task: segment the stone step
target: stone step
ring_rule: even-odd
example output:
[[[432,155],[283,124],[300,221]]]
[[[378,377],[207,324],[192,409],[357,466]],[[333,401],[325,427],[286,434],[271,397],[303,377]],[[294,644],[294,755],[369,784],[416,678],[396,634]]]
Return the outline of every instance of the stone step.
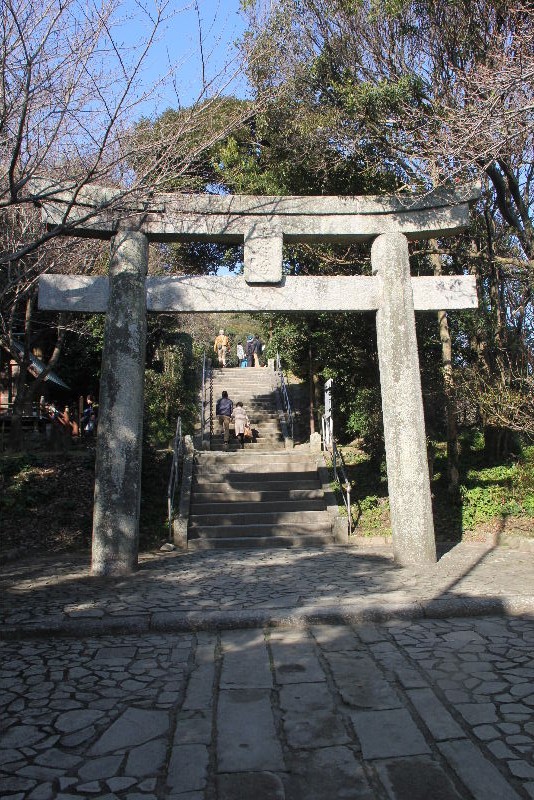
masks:
[[[211,384],[213,392],[217,391],[221,392],[225,389],[230,395],[230,391],[239,392],[242,390],[252,394],[256,393],[265,396],[277,391],[276,383],[271,380],[267,381],[251,380],[240,378],[224,379],[213,380]]]
[[[281,438],[281,434],[279,426],[275,426],[270,424],[266,425],[259,425],[252,421],[251,422],[251,426],[253,433],[254,431],[255,438],[266,438],[270,436],[275,439]],[[214,440],[222,440],[221,436],[223,436],[221,427],[217,424],[214,428],[211,439]],[[231,423],[229,428],[231,436],[235,436],[235,426]]]
[[[213,387],[212,396],[214,402],[221,397],[223,390],[228,392],[229,397],[235,402],[240,401],[245,402],[245,398],[250,401],[258,397],[258,402],[276,402],[277,390],[273,387],[250,385],[237,385],[233,386],[225,383]]]
[[[215,468],[197,471],[195,478],[195,485],[200,483],[207,484],[227,483],[231,488],[240,488],[245,484],[253,484],[257,489],[260,484],[262,488],[270,487],[274,484],[290,485],[299,488],[307,488],[311,483],[315,489],[318,485],[318,477],[316,471],[310,470],[284,470],[267,472],[253,469],[252,467],[230,472]]]
[[[207,464],[197,470],[197,477],[202,477],[203,480],[225,480],[229,482],[240,482],[244,480],[260,482],[279,481],[284,480],[287,475],[287,480],[292,482],[313,479],[317,474],[316,468],[310,464],[308,468],[299,463],[289,462],[281,464],[274,461],[265,463],[253,463],[239,462],[226,466],[214,463]]]
[[[292,476],[285,480],[279,480],[263,481],[262,489],[258,489],[258,481],[253,479],[249,481],[244,474],[243,480],[238,480],[234,477],[230,483],[223,478],[221,480],[194,478],[192,486],[195,494],[199,496],[206,494],[221,494],[225,491],[239,493],[255,493],[259,492],[265,495],[272,493],[285,494],[289,492],[312,492],[321,491],[320,483],[316,475],[307,480],[294,480]]]
[[[278,413],[271,408],[265,409],[254,408],[246,405],[244,405],[244,410],[252,424],[253,423],[258,428],[265,424],[273,424],[279,427],[280,425],[280,417]],[[213,427],[214,431],[221,426],[219,426],[218,416],[214,413],[213,418]],[[232,428],[234,423],[230,422]]]
[[[259,516],[257,515],[281,514],[287,512],[296,513],[326,510],[324,498],[308,499],[268,500],[264,499],[252,502],[244,500],[233,501],[223,500],[215,502],[212,497],[208,502],[207,498],[203,498],[202,502],[194,501],[192,505],[193,510],[191,516],[193,523],[197,518],[215,515],[218,516],[222,515],[233,518],[239,516],[247,519],[250,515]]]
[[[241,448],[239,440],[235,437],[230,436],[229,446],[225,448],[223,438],[212,438],[211,447],[211,452],[243,452],[252,453],[261,450],[266,453],[278,449],[281,451],[285,450],[284,442],[280,434],[275,436],[256,437],[252,440],[249,439],[244,442],[244,448]]]
[[[260,382],[275,381],[277,377],[273,371],[265,368],[248,367],[246,368],[228,367],[220,369],[213,369],[212,374],[213,381],[218,380],[252,380]]]
[[[309,535],[332,536],[332,519],[330,515],[328,520],[321,524],[313,523],[275,523],[261,522],[254,524],[243,524],[199,526],[190,529],[190,538],[198,539],[245,538],[252,538],[260,536],[264,538],[278,536],[300,537]]]
[[[293,525],[309,523],[319,527],[330,524],[332,518],[327,510],[319,510],[311,511],[301,510],[299,511],[271,511],[263,513],[252,512],[246,513],[226,513],[223,518],[217,513],[191,515],[189,523],[191,529],[214,526],[223,528],[235,526],[253,526],[257,524],[281,524],[285,523]]]
[[[281,453],[278,452],[273,455],[273,459],[270,459],[268,454],[262,454],[259,458],[259,462],[264,463],[274,462],[286,464],[291,463],[306,464],[312,469],[316,469],[317,462],[316,457],[307,450],[303,450],[294,448]],[[195,454],[195,459],[197,463],[206,462],[219,462],[228,464],[254,461],[253,453],[241,452],[237,454],[215,454],[209,451],[197,451]]]
[[[264,418],[249,412],[248,416],[252,427],[258,430],[280,430],[279,418],[272,415]],[[214,432],[218,426],[218,424],[214,426]],[[233,429],[235,425],[231,424],[231,429]]]
[[[277,391],[277,386],[276,381],[270,380],[253,380],[240,377],[231,379],[224,378],[213,380],[211,386],[213,391],[221,391],[225,388],[229,393],[231,389],[237,391],[243,390],[249,392],[253,390],[260,394],[266,395]]]
[[[251,548],[258,549],[263,548],[268,549],[273,548],[316,547],[334,545],[331,533],[312,533],[294,534],[286,533],[282,536],[276,533],[266,534],[259,532],[258,535],[252,536],[204,538],[191,538],[188,542],[188,549],[193,550],[226,549],[244,549]]]
[[[283,441],[281,441],[277,444],[276,442],[269,441],[267,442],[251,442],[245,443],[245,451],[264,452],[268,453],[278,449],[281,451],[285,451],[285,445]],[[222,453],[229,452],[237,452],[241,450],[240,444],[236,441],[224,448],[223,443],[212,445],[212,452],[218,452]]]
[[[252,407],[256,408],[259,410],[269,410],[273,412],[277,411],[277,399],[275,394],[270,398],[258,398],[256,394],[243,391],[236,392],[228,390],[229,398],[233,401],[234,405],[238,402],[242,402],[245,409]],[[213,411],[215,411],[217,401],[221,396],[221,392],[217,393],[213,392]]]
[[[212,386],[226,384],[234,386],[245,385],[256,385],[264,389],[276,386],[276,377],[271,373],[255,372],[253,373],[236,371],[234,374],[224,370],[223,372],[213,376],[212,382]]]
[[[230,488],[226,483],[221,485],[220,489],[215,485],[206,483],[205,485],[194,483],[194,495],[190,506],[196,510],[210,503],[249,502],[281,502],[295,500],[316,500],[325,497],[322,489],[317,487],[300,489],[292,488],[270,490],[263,488],[261,490],[253,489]]]
[[[212,440],[211,447],[211,452],[223,454],[226,453],[263,453],[267,454],[277,450],[282,453],[285,452],[285,445],[282,437],[265,437],[267,438],[258,437],[253,440],[246,440],[242,449],[238,438],[231,438],[226,447],[222,439]]]
[[[283,439],[281,432],[276,430],[266,431],[263,435],[257,427],[253,426],[251,430],[255,431],[252,441],[250,438],[245,440],[245,444],[260,440],[264,442],[271,440],[276,445],[284,440]],[[212,449],[219,449],[219,446],[223,444],[223,434],[218,432],[211,435],[211,443]],[[229,434],[229,442],[240,443],[233,428],[231,428]],[[276,447],[272,449],[278,449],[277,445]]]
[[[238,396],[234,395],[231,399],[233,400],[234,404],[239,401],[243,403],[243,407],[247,413],[256,413],[277,416],[277,408],[275,400],[269,401],[255,401],[250,398],[247,398],[242,395]],[[213,402],[213,416],[216,417],[216,401]]]

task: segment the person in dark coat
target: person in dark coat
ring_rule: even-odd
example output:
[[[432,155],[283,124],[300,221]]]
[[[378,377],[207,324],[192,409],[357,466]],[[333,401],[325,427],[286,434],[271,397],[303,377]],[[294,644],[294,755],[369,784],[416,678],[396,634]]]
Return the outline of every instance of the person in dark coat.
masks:
[[[216,412],[223,435],[224,446],[227,448],[229,443],[229,429],[230,423],[233,413],[233,401],[228,397],[228,393],[225,389],[217,402],[216,407]]]
[[[253,340],[253,349],[254,367],[260,367],[260,356],[262,352],[263,347],[261,341],[257,335],[254,335]]]
[[[247,336],[245,352],[247,359],[247,367],[254,367],[254,337],[251,335]]]

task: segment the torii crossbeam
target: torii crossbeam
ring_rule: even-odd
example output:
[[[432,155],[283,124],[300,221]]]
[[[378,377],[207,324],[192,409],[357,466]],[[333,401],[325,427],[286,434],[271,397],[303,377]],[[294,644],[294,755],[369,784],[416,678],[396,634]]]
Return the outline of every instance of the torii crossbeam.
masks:
[[[141,468],[146,312],[313,311],[376,311],[377,334],[394,556],[400,564],[435,563],[436,557],[414,311],[476,308],[477,302],[475,280],[471,276],[435,277],[410,277],[408,240],[454,235],[469,225],[469,205],[480,195],[477,186],[429,194],[423,197],[274,197],[187,195],[158,195],[141,202],[124,201],[117,190],[89,186],[77,192],[40,182],[34,193],[48,226],[65,225],[66,234],[113,240],[109,277],[46,275],[40,279],[39,304],[42,309],[107,313],[102,364],[93,525],[92,573],[98,575],[126,574],[137,566]],[[193,240],[244,243],[244,275],[240,277],[147,277],[148,243]],[[372,277],[284,277],[282,273],[282,248],[284,241],[371,241]]]

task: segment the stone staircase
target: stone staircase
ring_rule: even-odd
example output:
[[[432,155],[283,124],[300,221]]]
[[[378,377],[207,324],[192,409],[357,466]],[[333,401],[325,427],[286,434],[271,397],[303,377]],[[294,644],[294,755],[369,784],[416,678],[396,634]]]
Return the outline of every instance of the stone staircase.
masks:
[[[246,449],[263,450],[284,449],[285,445],[281,431],[277,400],[276,376],[273,370],[269,368],[227,368],[213,370],[213,411],[215,416],[215,403],[225,389],[235,404],[241,401],[249,417],[252,429],[255,433],[254,440],[245,444]],[[223,449],[223,438],[218,421],[214,415],[211,451]],[[230,450],[239,449],[239,443],[234,436],[233,423],[230,427]]]
[[[307,448],[286,450],[280,426],[275,375],[271,369],[216,369],[214,376],[214,398],[218,398],[224,388],[234,402],[241,400],[257,433],[254,442],[246,443],[242,451],[232,432],[229,451],[222,451],[222,437],[215,422],[211,451],[196,451],[195,457],[187,535],[189,549],[256,547],[292,547],[302,545],[333,544],[333,513],[328,509],[319,469],[323,461]]]

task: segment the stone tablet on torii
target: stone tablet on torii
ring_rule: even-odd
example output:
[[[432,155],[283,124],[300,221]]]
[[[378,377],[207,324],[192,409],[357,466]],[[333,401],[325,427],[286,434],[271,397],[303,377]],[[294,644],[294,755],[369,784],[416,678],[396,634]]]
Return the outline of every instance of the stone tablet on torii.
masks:
[[[282,197],[157,194],[143,202],[122,200],[117,190],[89,186],[74,192],[40,182],[36,195],[48,226],[65,226],[65,234],[112,240],[109,277],[46,275],[40,278],[39,304],[42,309],[107,313],[102,364],[93,528],[93,575],[124,574],[135,568],[137,561],[141,463],[146,312],[376,311],[378,348],[394,555],[401,564],[434,563],[436,557],[414,310],[474,309],[477,304],[475,279],[471,276],[410,277],[407,241],[454,235],[468,228],[469,206],[480,195],[477,186],[452,191],[437,191],[421,197]],[[244,276],[147,277],[148,243],[195,240],[244,244]],[[371,241],[372,276],[282,276],[282,247],[284,242]]]

